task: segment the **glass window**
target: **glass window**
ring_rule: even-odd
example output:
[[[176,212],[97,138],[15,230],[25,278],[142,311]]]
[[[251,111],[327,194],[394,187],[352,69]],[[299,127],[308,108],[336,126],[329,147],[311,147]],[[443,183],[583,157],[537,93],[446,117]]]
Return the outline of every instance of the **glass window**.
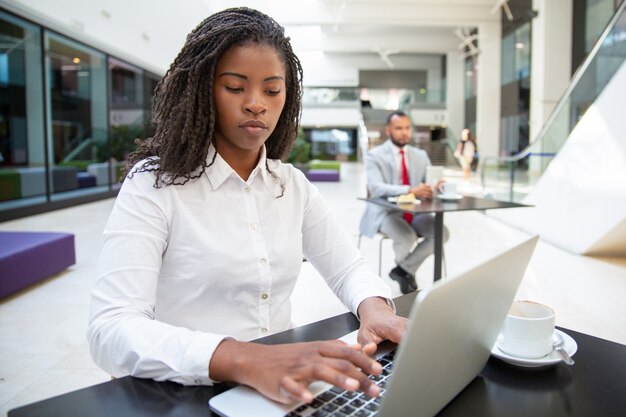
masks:
[[[106,143],[102,153],[111,161],[114,177],[112,182],[116,184],[121,174],[122,164],[128,154],[135,149],[135,139],[144,136],[144,120],[146,116],[144,108],[144,83],[143,70],[114,58],[109,58],[108,64],[109,70],[111,104],[108,148]]]
[[[103,187],[107,188],[115,177],[106,162],[107,154],[106,149],[108,122],[105,55],[97,51],[58,35],[45,32],[45,43],[47,87],[47,102],[49,118],[48,129],[49,145],[50,181],[52,185],[53,199],[60,198],[74,197],[80,188],[80,193],[102,191]]]
[[[530,76],[530,23],[526,23],[507,35],[502,40],[502,86],[515,81],[526,79]]]
[[[157,84],[160,80],[160,77],[156,76],[156,75],[145,72],[144,75],[144,110],[145,114],[144,123],[144,138],[151,137],[154,133],[154,128],[152,124],[152,102]]]
[[[42,88],[40,28],[8,14],[0,12],[0,204],[2,209],[45,201],[46,190],[45,171],[45,149]]]
[[[313,159],[332,160],[356,160],[356,129],[305,129],[305,134],[306,138],[311,144],[311,154]]]

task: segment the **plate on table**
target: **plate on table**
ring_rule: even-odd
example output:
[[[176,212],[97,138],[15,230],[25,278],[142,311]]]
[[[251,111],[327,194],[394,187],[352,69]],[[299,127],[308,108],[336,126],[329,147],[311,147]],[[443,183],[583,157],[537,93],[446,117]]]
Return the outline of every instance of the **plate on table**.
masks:
[[[442,200],[448,200],[450,201],[455,200],[459,200],[463,198],[463,195],[459,193],[455,194],[438,194],[437,197],[438,198]]]
[[[554,350],[542,357],[538,358],[522,358],[510,355],[500,350],[498,346],[498,342],[497,340],[491,351],[491,355],[506,362],[517,366],[533,368],[536,367],[540,367],[552,365],[562,362],[562,359],[559,353]],[[564,343],[563,347],[570,357],[576,353],[578,347],[576,341],[569,335],[555,328],[555,333],[559,334],[563,337]]]

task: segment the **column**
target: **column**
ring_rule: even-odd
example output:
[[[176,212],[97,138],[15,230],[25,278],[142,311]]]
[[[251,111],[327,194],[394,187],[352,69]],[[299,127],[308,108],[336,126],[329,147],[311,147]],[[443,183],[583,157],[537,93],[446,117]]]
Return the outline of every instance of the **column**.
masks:
[[[446,98],[447,118],[447,122],[449,129],[453,134],[459,136],[454,138],[447,139],[453,141],[460,137],[460,133],[464,126],[465,99],[464,94],[464,62],[460,57],[460,52],[448,52],[446,56],[447,60]]]
[[[531,83],[530,128],[530,141],[535,140],[547,119],[555,107],[569,83],[571,77],[572,21],[573,6],[570,0],[533,0],[533,8],[538,14],[532,22]],[[540,169],[541,158],[530,159],[530,173]]]
[[[499,155],[500,147],[501,92],[501,22],[496,22],[479,24],[478,31],[480,52],[478,58],[476,136],[481,155],[481,157]]]

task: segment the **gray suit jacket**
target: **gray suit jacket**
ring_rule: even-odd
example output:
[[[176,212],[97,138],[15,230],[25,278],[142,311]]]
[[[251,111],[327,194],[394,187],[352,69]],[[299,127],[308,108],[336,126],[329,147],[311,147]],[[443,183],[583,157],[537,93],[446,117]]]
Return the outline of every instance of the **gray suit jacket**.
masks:
[[[425,182],[426,169],[431,163],[425,151],[412,146],[405,146],[405,156],[408,161],[410,186],[399,183],[400,174],[396,162],[391,141],[389,140],[370,150],[365,157],[365,163],[368,191],[369,197],[385,197],[406,194],[410,188]],[[371,238],[377,233],[383,220],[389,209],[370,203],[366,203],[366,208],[360,223],[360,233]]]

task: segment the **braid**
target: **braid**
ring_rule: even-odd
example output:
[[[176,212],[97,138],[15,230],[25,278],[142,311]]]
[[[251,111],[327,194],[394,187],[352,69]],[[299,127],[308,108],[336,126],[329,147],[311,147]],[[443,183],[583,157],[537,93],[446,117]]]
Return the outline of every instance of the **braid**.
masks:
[[[234,8],[221,11],[205,19],[187,36],[185,44],[155,89],[152,110],[155,133],[153,137],[136,141],[137,149],[129,155],[124,174],[132,176],[136,172],[156,172],[155,188],[165,185],[181,185],[201,176],[207,167],[213,164],[215,155],[210,163],[206,164],[206,158],[215,133],[216,113],[213,95],[214,74],[217,61],[230,47],[250,42],[269,45],[275,49],[285,65],[286,73],[286,101],[276,127],[265,143],[268,159],[282,159],[286,157],[296,137],[301,113],[302,81],[302,67],[280,25],[269,16],[250,8]],[[141,160],[146,161],[135,170],[131,168]],[[284,194],[284,186],[281,181],[281,189]],[[276,173],[269,171],[276,179]]]

